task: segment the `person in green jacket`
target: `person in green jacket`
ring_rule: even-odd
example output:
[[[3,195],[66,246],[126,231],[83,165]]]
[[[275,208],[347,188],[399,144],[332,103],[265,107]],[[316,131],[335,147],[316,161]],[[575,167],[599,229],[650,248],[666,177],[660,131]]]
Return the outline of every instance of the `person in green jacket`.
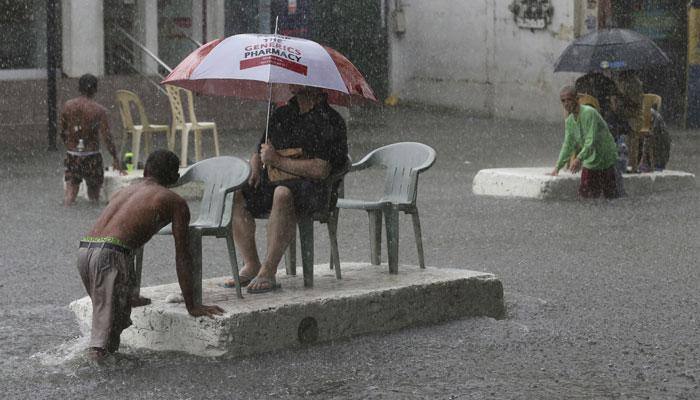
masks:
[[[571,171],[575,173],[581,170],[581,180],[578,193],[581,198],[596,198],[602,195],[607,198],[618,198],[618,191],[616,185],[615,165],[617,160],[617,146],[614,139],[601,115],[592,107],[578,104],[576,90],[571,86],[565,86],[560,92],[560,100],[568,116],[565,123],[565,138],[555,168],[549,175],[557,176],[560,169],[564,167],[572,154],[576,155],[570,166]]]

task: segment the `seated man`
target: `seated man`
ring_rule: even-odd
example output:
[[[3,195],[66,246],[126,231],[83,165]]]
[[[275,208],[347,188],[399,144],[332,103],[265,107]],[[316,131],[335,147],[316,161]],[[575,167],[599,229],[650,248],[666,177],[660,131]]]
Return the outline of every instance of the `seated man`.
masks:
[[[599,113],[605,117],[610,110],[610,98],[616,95],[617,91],[614,81],[602,73],[598,72],[590,72],[576,79],[575,84],[576,93],[582,93],[590,95],[596,98],[600,107]]]
[[[616,186],[616,179],[615,166],[617,159],[617,147],[613,137],[603,119],[595,109],[578,103],[575,90],[572,86],[565,86],[560,93],[560,99],[565,110],[568,114],[565,130],[565,137],[556,166],[550,175],[554,176],[558,175],[558,171],[566,164],[570,156],[576,149],[580,149],[572,163],[571,169],[574,173],[581,169],[581,180],[578,192],[581,198],[591,198],[598,197],[602,194],[607,198],[613,198],[618,197],[619,192]]]
[[[252,171],[246,188],[236,192],[233,211],[234,237],[245,264],[240,273],[241,285],[248,286],[248,293],[263,293],[277,288],[275,277],[278,265],[285,250],[294,236],[298,216],[311,214],[327,204],[325,183],[321,182],[332,172],[343,167],[347,159],[347,140],[344,119],[326,102],[326,95],[318,88],[295,86],[291,88],[294,96],[287,105],[275,110],[270,120],[268,138],[261,138],[257,151],[251,156],[250,163]],[[257,251],[255,239],[255,218],[262,218],[268,215],[269,219],[267,229],[267,251],[265,261],[261,264]],[[225,286],[231,286],[235,282],[228,281]]]
[[[171,222],[175,244],[177,276],[188,312],[193,316],[211,316],[224,313],[220,307],[193,304],[192,260],[189,250],[189,239],[188,232],[190,216],[187,204],[183,198],[166,188],[178,180],[179,159],[173,152],[158,149],[149,156],[144,169],[144,180],[124,188],[115,194],[86,237],[81,240],[79,248],[78,269],[93,306],[92,323],[89,357],[95,360],[103,358],[107,352],[115,352],[119,349],[121,331],[131,325],[132,291],[135,278],[133,268],[133,250],[142,246],[163,227]]]
[[[623,71],[619,75],[616,81],[619,95],[614,98],[613,106],[617,113],[626,120],[629,128],[629,132],[627,136],[627,143],[629,150],[629,160],[628,165],[630,170],[634,173],[639,172],[638,169],[640,158],[640,132],[644,124],[643,113],[643,96],[644,98],[643,84],[635,71]]]

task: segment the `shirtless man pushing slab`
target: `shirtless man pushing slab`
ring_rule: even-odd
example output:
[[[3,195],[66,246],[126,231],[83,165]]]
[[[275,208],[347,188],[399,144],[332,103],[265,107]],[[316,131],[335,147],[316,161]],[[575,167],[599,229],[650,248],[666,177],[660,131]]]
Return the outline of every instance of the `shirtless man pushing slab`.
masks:
[[[135,280],[133,265],[134,256],[133,251],[144,245],[156,232],[172,221],[172,231],[175,243],[177,277],[187,310],[192,317],[220,315],[225,311],[216,305],[210,306],[193,303],[192,260],[189,248],[188,228],[190,219],[189,209],[185,200],[167,188],[178,180],[179,159],[173,152],[158,149],[148,157],[144,171],[144,180],[124,188],[114,195],[87,236],[80,240],[78,267],[84,285],[91,298],[93,307],[91,338],[87,355],[94,360],[99,360],[108,353],[118,351],[121,331],[131,325],[132,292]],[[132,306],[144,305],[147,301]]]

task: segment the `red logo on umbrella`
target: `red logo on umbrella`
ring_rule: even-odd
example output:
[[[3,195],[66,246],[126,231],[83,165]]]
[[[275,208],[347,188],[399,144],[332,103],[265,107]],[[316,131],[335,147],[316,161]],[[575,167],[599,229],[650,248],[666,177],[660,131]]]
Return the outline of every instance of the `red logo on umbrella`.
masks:
[[[240,61],[240,70],[251,68],[263,65],[273,65],[298,73],[305,76],[307,75],[308,67],[304,65],[273,55],[268,55],[264,56],[243,60]]]

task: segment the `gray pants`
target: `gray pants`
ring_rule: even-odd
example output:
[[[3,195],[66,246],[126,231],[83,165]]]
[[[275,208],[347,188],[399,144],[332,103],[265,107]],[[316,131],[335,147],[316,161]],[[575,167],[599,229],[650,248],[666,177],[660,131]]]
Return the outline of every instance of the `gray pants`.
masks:
[[[122,331],[131,325],[130,315],[131,309],[131,296],[133,284],[133,257],[130,253],[101,247],[98,243],[93,243],[91,248],[79,247],[78,269],[85,288],[92,301],[93,306],[91,337],[89,346],[106,349],[113,352],[119,348],[119,337]]]

